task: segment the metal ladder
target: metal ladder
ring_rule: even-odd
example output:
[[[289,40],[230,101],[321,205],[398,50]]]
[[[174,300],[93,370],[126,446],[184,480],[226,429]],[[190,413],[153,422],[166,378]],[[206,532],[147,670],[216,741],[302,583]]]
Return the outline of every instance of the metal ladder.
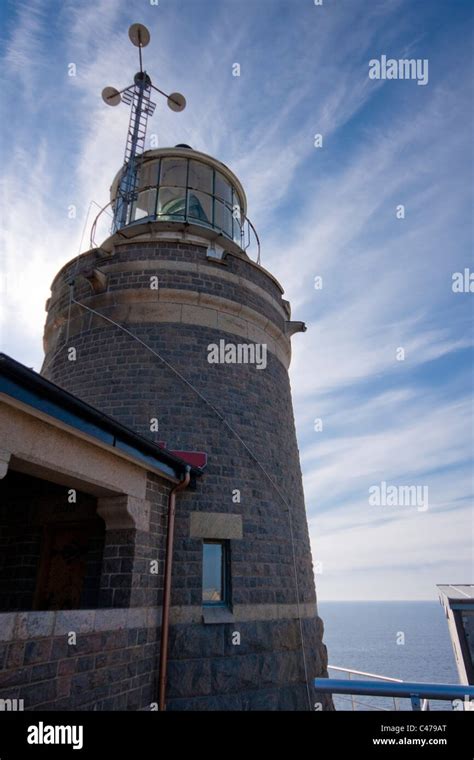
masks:
[[[156,105],[150,99],[151,87],[144,71],[141,79],[135,79],[135,84],[123,93],[122,100],[126,103],[131,105],[130,117],[124,156],[124,164],[117,194],[113,225],[113,232],[127,224],[132,205],[137,198],[139,171],[141,162],[140,158],[144,153],[148,117],[153,114]]]

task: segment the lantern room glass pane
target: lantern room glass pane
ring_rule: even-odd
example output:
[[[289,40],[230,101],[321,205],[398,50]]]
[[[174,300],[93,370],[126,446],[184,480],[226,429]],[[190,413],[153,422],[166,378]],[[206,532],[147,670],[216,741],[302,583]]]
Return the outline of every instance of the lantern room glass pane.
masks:
[[[138,189],[140,190],[144,188],[152,186],[156,186],[158,180],[158,176],[159,160],[146,162],[140,169],[139,176]]]
[[[212,224],[212,196],[190,189],[188,192],[188,214],[189,218],[196,219],[208,224]]]
[[[215,200],[215,219],[214,226],[218,228],[222,231],[228,236],[232,238],[232,211],[231,206],[227,206],[220,202],[221,201]]]
[[[132,221],[136,221],[150,216],[154,216],[155,210],[156,189],[149,190],[139,193],[137,200],[133,207],[132,217]]]
[[[236,244],[240,246],[243,244],[242,231],[242,229],[240,225],[238,220],[234,218],[233,223],[233,239]]]
[[[189,169],[188,186],[191,188],[200,190],[204,192],[211,193],[213,192],[213,169],[200,161],[191,160],[189,163]]]
[[[232,203],[232,187],[230,183],[225,179],[223,175],[216,171],[215,180],[215,195],[219,200],[224,201],[230,204]]]
[[[196,159],[169,156],[146,161],[140,169],[138,180],[138,199],[128,206],[127,224],[146,218],[168,221],[190,221],[195,224],[212,227],[240,246],[242,245],[241,226],[244,222],[240,198],[233,184],[229,182],[224,174],[201,160]]]
[[[160,187],[158,198],[158,202],[157,215],[162,217],[164,216],[168,216],[184,218],[186,209],[186,194],[183,189],[166,187]]]
[[[225,602],[225,579],[224,556],[224,548],[222,542],[203,542],[203,592],[202,599],[205,604],[218,604]]]
[[[180,158],[163,158],[161,164],[160,185],[179,187],[186,187],[187,167],[187,160]]]

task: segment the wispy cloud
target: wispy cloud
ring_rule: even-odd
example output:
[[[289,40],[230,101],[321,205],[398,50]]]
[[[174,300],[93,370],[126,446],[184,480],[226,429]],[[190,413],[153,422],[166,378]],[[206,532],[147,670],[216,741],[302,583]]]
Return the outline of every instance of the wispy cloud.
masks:
[[[447,17],[443,3],[411,4],[403,0],[328,3],[319,8],[303,1],[245,3],[181,0],[160,6],[103,0],[49,4],[35,0],[11,6],[2,59],[6,97],[15,104],[3,153],[3,348],[28,365],[40,368],[44,305],[54,273],[77,252],[90,202],[107,203],[110,182],[122,162],[128,115],[126,108],[107,109],[99,96],[104,85],[125,86],[131,79],[138,61],[125,30],[137,20],[149,25],[153,39],[144,57],[160,88],[185,92],[189,106],[181,115],[169,112],[161,100],[149,128],[163,146],[185,142],[224,161],[241,177],[249,197],[249,217],[257,224],[263,244],[262,263],[284,283],[295,318],[308,321],[309,332],[293,337],[292,383],[314,553],[325,569],[317,584],[325,598],[428,597],[436,582],[467,579],[472,548],[472,480],[467,462],[472,446],[468,349],[472,344],[472,309],[469,295],[454,295],[450,289],[452,272],[468,266],[473,229],[466,223],[472,167],[470,92],[466,83],[467,25],[454,15]],[[366,496],[369,485],[381,480],[402,484],[406,480],[429,484],[432,507],[425,513],[388,513],[368,508]],[[412,82],[369,81],[368,60],[381,54],[430,56],[430,84],[423,88]],[[405,205],[406,219],[395,218],[396,205]],[[323,149],[314,148],[314,134],[323,134]],[[316,416],[324,421],[321,434],[312,429]],[[314,276],[323,276],[323,290],[314,290]],[[232,77],[232,64],[241,64],[241,77]],[[68,76],[68,63],[75,63],[77,76]],[[404,348],[405,361],[397,361],[396,349]]]

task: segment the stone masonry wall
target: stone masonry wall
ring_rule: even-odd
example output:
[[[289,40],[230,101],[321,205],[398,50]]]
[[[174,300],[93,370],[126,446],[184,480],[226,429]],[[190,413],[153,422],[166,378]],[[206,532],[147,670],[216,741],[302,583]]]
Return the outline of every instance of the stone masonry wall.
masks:
[[[0,700],[24,700],[24,710],[156,710],[161,610],[153,607],[115,610],[13,613],[0,613]],[[236,628],[241,632],[242,644],[237,649],[231,642],[235,625],[207,626],[176,625],[171,627],[167,710],[308,710],[308,697],[304,683],[297,622],[293,620],[240,623]],[[320,625],[305,620],[305,636],[313,657],[322,634]],[[323,659],[317,662],[316,669],[323,672],[327,661]],[[71,643],[71,632],[76,632],[75,643]],[[311,699],[317,699],[312,690]]]
[[[106,536],[99,602],[99,607],[153,607],[162,603],[162,574],[165,555],[168,495],[170,486],[154,474],[148,473],[146,498],[150,505],[150,532],[131,529],[125,530],[108,530]],[[152,561],[159,561],[159,574],[151,573],[150,569]]]
[[[5,609],[12,611],[0,613],[0,699],[23,699],[25,710],[47,709],[60,710],[147,710],[155,698],[160,634],[166,520],[169,485],[156,475],[149,473],[146,496],[150,506],[150,531],[110,530],[105,533],[104,555],[100,570],[100,592],[97,609],[54,612],[17,611],[7,604]],[[37,489],[27,506],[30,512],[48,497]],[[25,494],[11,486],[16,508],[25,503]],[[150,572],[150,562],[158,559],[160,571],[157,575]],[[53,485],[51,489],[63,492],[65,488]],[[11,586],[13,581],[5,576],[5,583]],[[18,480],[17,473],[11,473],[14,481]],[[76,635],[74,642],[69,639],[71,633]]]
[[[71,363],[61,345],[64,324],[52,352],[46,355],[44,375],[151,440],[164,440],[171,449],[200,450],[208,452],[208,466],[196,492],[183,492],[178,502],[172,593],[172,605],[183,610],[199,609],[202,602],[202,539],[190,537],[190,513],[195,511],[230,513],[243,516],[243,539],[231,540],[232,606],[246,606],[251,618],[246,620],[248,640],[243,649],[229,650],[229,633],[238,627],[209,626],[193,622],[172,626],[176,640],[170,662],[170,704],[179,709],[206,704],[211,710],[217,694],[225,695],[226,705],[254,706],[260,703],[308,707],[296,614],[282,613],[291,620],[260,619],[263,608],[279,610],[284,605],[296,605],[295,572],[291,528],[293,532],[296,570],[302,604],[315,605],[315,589],[288,372],[278,358],[268,351],[266,369],[258,371],[254,365],[208,364],[207,346],[222,339],[232,343],[249,342],[230,332],[195,324],[141,321],[127,327],[182,374],[218,410],[219,415],[163,363],[126,334],[111,325],[84,313],[70,334],[68,343],[77,350],[77,360]],[[121,246],[108,262],[115,265],[156,257],[157,261],[193,262],[205,259],[205,248],[180,244],[136,244]],[[266,298],[252,306],[278,323],[281,290],[265,272],[238,258],[230,257],[228,269],[268,292],[277,305],[269,317]],[[309,678],[325,674],[326,653],[322,641],[322,626],[315,614],[304,621]],[[48,320],[50,327],[62,317],[67,288],[63,280],[76,269],[73,262],[62,270],[54,285]],[[146,281],[133,280],[133,271],[116,274],[109,281],[115,304],[129,288],[148,287],[150,269]],[[91,294],[90,285],[77,276],[75,297],[87,304]],[[286,504],[229,426],[240,436],[284,495]],[[238,298],[239,294],[222,279],[220,296],[230,300]],[[132,593],[145,599],[139,578]],[[150,419],[159,419],[159,432],[150,432]],[[216,283],[195,282],[195,289],[214,287]],[[236,488],[240,493],[240,502],[232,499]],[[171,275],[166,287],[174,286]],[[245,297],[244,283],[239,295]],[[243,695],[253,692],[250,701]]]
[[[157,608],[135,608],[135,609],[52,612],[40,612],[0,614],[0,699],[24,699],[24,710],[126,710],[149,709],[155,694],[158,628],[160,616]],[[70,633],[76,633],[76,643],[71,643]]]

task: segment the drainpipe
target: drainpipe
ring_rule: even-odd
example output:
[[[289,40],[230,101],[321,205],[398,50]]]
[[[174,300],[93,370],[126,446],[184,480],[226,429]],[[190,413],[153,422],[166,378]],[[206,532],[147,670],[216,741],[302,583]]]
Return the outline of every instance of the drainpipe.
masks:
[[[191,469],[188,464],[185,469],[185,477],[169,492],[168,507],[168,513],[167,536],[164,581],[164,589],[162,609],[161,638],[159,672],[159,710],[163,712],[166,708],[166,690],[169,624],[173,552],[174,538],[174,532],[176,505],[176,494],[189,486]]]

